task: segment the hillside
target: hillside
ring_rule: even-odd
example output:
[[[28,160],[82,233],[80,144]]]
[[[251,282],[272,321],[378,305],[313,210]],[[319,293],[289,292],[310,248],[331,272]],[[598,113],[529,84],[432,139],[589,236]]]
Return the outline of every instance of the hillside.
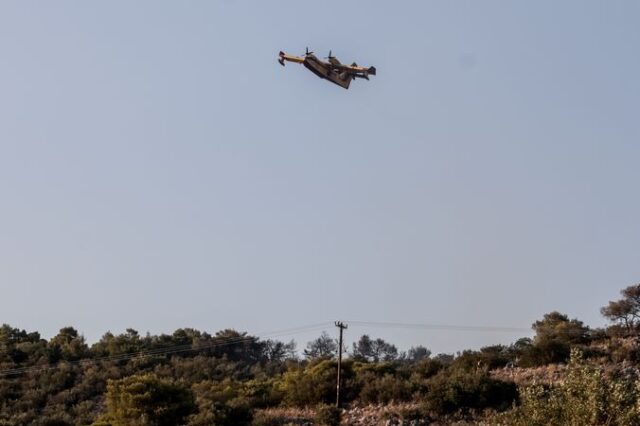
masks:
[[[553,311],[534,323],[535,338],[521,338],[509,346],[497,345],[457,353],[435,355],[420,345],[402,353],[391,343],[364,335],[348,350],[342,365],[341,412],[331,409],[336,400],[337,343],[324,332],[298,353],[295,344],[225,329],[214,334],[191,329],[180,329],[169,335],[142,335],[131,329],[119,335],[108,333],[90,347],[74,327],[64,328],[48,341],[38,334],[4,325],[0,329],[0,425],[95,425],[150,424],[226,425],[331,424],[342,414],[342,423],[357,425],[390,424],[565,424],[569,419],[582,418],[590,424],[632,425],[640,421],[640,340],[634,320],[639,311],[640,284],[623,290],[623,298],[604,307],[601,312],[613,322],[606,330],[593,330],[578,320]],[[616,308],[627,308],[626,315]]]

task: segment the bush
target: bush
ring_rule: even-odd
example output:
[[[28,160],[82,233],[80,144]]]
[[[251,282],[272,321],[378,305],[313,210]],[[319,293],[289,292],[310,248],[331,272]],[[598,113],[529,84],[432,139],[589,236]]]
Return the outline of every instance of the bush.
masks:
[[[248,406],[232,401],[228,403],[223,403],[217,402],[206,407],[201,406],[200,411],[197,415],[192,416],[188,424],[190,426],[206,426],[210,425],[221,426],[242,426],[249,425],[252,420],[252,410]]]
[[[258,412],[260,413],[255,414],[252,421],[251,426],[281,426],[285,424],[286,421],[287,420],[280,416],[276,416],[262,412]]]
[[[437,359],[425,359],[415,364],[415,368],[413,370],[413,375],[412,380],[417,382],[421,382],[434,376],[439,372],[447,367],[447,365],[441,361]]]
[[[106,403],[106,412],[103,420],[116,425],[137,424],[141,422],[148,422],[157,426],[182,424],[184,419],[196,409],[193,393],[190,389],[177,383],[161,379],[151,374],[132,376],[116,381],[109,381],[107,388]]]
[[[514,360],[513,354],[508,347],[501,345],[494,345],[481,348],[480,351],[464,350],[452,363],[452,367],[458,369],[462,369],[470,371],[474,370],[483,369],[491,370],[503,367]]]
[[[582,358],[581,352],[573,349],[566,380],[560,385],[553,387],[535,385],[520,389],[520,406],[493,419],[493,424],[505,424],[517,426],[601,425],[631,426],[640,424],[640,381],[635,373],[623,372],[616,377],[606,378],[600,368],[586,364]]]
[[[612,338],[609,343],[608,350],[612,361],[618,363],[626,360],[637,364],[640,360],[640,342],[634,338],[629,338],[625,339],[621,338]]]
[[[244,389],[242,384],[231,380],[225,380],[220,382],[212,381],[204,381],[193,386],[193,388],[197,395],[199,410],[198,414],[191,417],[189,424],[193,426],[198,425],[235,426],[249,424],[252,418],[254,403],[252,397],[244,396]]]
[[[358,375],[358,383],[360,388],[359,401],[366,404],[387,404],[391,402],[407,401],[411,399],[412,393],[412,388],[410,382],[401,378],[388,374],[381,377],[375,375],[370,372],[365,372]]]
[[[397,412],[401,419],[407,421],[418,420],[427,417],[423,409],[416,407],[401,407]]]
[[[282,395],[274,385],[276,380],[258,380],[254,379],[242,383],[238,396],[247,400],[253,408],[265,408],[277,406],[282,402]]]
[[[493,379],[485,372],[471,373],[460,371],[442,371],[428,382],[428,390],[425,400],[427,408],[438,414],[450,414],[461,410],[490,408],[499,410],[503,410],[511,406],[517,399],[517,389],[515,383]]]
[[[322,405],[317,408],[315,418],[315,424],[319,426],[339,426],[341,417],[341,410],[335,406],[329,405]]]
[[[285,373],[278,385],[278,389],[283,395],[285,403],[291,406],[313,406],[324,403],[330,403],[335,400],[336,390],[336,383],[337,363],[329,360],[321,360],[321,361],[313,363],[303,369],[298,369]],[[348,401],[354,398],[355,395],[352,363],[347,361],[342,364],[342,373],[343,380],[342,384],[343,396],[343,401]]]
[[[310,416],[308,411],[301,413],[296,410],[288,411],[290,410],[275,409],[277,410],[259,410],[255,412],[251,425],[252,426],[282,426],[305,425],[312,424],[313,416]]]

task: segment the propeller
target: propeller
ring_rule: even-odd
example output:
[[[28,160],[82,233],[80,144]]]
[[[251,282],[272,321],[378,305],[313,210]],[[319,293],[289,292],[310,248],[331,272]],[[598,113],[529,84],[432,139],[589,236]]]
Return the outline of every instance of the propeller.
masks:
[[[305,56],[307,56],[314,53],[313,51],[310,52],[308,48],[309,47],[306,47]]]
[[[336,57],[332,56],[332,52],[330,49],[328,57],[325,57],[325,59],[333,59]]]

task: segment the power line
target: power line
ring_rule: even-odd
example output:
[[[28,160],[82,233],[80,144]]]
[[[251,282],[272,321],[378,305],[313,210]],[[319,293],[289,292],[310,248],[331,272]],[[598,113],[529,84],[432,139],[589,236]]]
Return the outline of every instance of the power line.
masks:
[[[420,329],[430,330],[451,331],[487,332],[523,333],[524,332],[530,333],[533,331],[529,328],[515,327],[477,326],[461,325],[436,324],[418,323],[373,322],[375,321],[347,321],[350,325],[358,327],[389,328]]]
[[[531,334],[538,331],[533,328],[498,326],[455,325],[443,324],[413,323],[379,322],[371,321],[349,321],[350,325],[363,328],[389,328],[404,329],[423,330],[446,331],[477,332],[486,332],[495,333],[495,332],[516,334],[517,333],[524,333]],[[548,330],[551,335],[577,335],[581,334],[586,335],[597,330],[584,326],[584,330],[581,331],[575,328],[550,328]]]

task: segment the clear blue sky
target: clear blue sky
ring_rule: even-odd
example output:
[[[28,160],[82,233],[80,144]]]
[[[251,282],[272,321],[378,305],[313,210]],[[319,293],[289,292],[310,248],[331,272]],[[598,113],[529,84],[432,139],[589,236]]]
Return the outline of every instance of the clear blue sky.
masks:
[[[527,327],[546,312],[557,309],[595,326],[604,324],[598,311],[624,287],[640,281],[640,25],[640,4],[635,1],[262,1],[3,1],[0,11],[0,321],[52,336],[61,326],[75,325],[92,343],[106,331],[120,332],[129,327],[158,334],[187,326],[212,331],[231,326],[257,333],[333,319]],[[369,82],[357,80],[348,92],[321,80],[294,63],[282,68],[276,62],[278,50],[301,54],[307,45],[323,57],[329,49],[345,62],[376,66],[379,74]],[[348,338],[367,332],[403,346],[422,343],[436,351],[451,351],[498,342],[508,343],[520,335],[349,328]]]

